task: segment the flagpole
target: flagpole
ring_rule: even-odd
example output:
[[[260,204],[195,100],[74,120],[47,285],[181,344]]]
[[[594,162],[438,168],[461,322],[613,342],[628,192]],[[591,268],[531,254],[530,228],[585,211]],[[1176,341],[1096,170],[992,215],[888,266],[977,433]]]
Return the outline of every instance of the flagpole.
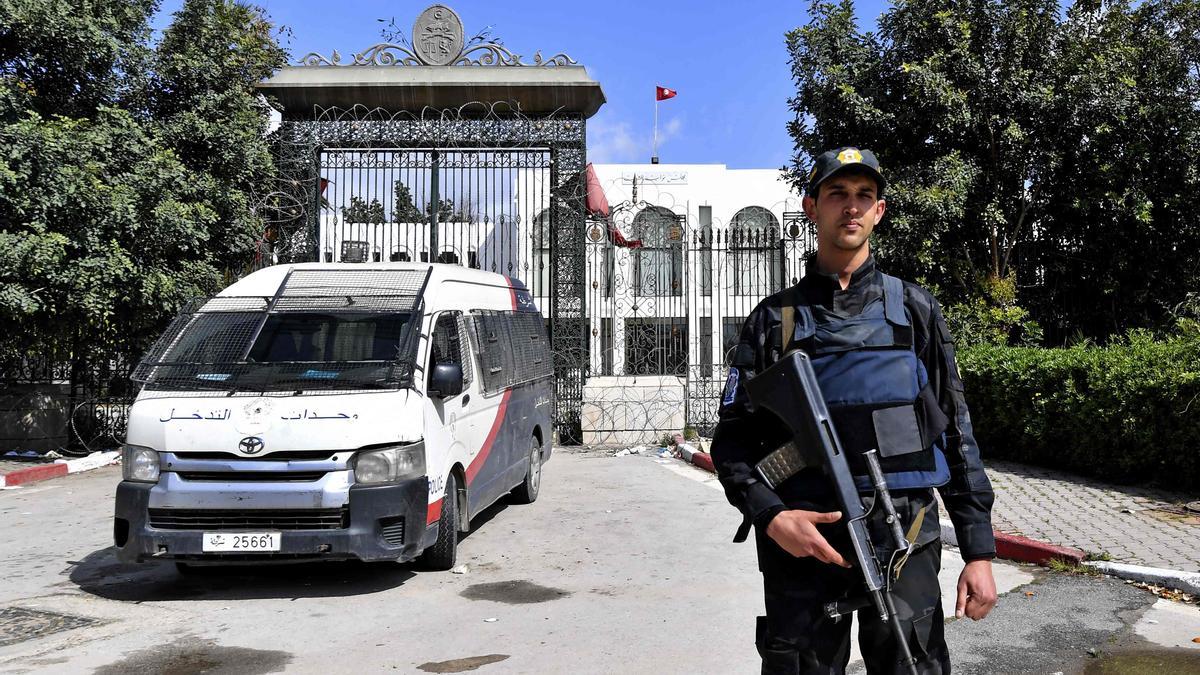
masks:
[[[657,132],[658,112],[659,102],[656,88],[655,105],[653,143],[653,147],[651,161],[652,164],[658,164],[657,145]]]

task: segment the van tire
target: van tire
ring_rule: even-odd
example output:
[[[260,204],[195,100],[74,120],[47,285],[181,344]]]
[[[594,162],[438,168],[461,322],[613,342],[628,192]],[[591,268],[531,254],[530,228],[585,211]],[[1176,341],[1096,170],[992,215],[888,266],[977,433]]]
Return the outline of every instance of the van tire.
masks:
[[[452,472],[447,478],[445,491],[442,501],[442,508],[438,523],[438,535],[435,543],[423,552],[420,559],[423,566],[427,569],[437,571],[444,571],[449,570],[455,566],[458,540],[458,526],[457,481],[455,476]]]
[[[512,491],[513,499],[517,504],[530,504],[536,501],[539,493],[542,467],[541,454],[541,444],[534,436],[531,440],[531,445],[527,460],[527,472],[521,484]]]

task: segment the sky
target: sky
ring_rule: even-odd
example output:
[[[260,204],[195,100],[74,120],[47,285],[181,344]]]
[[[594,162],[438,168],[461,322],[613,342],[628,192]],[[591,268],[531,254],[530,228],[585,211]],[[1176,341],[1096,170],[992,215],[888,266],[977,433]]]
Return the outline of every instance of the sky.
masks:
[[[488,27],[506,48],[529,59],[539,49],[545,58],[561,52],[578,61],[601,86],[608,101],[588,123],[588,159],[598,163],[648,162],[651,154],[656,84],[677,90],[678,97],[659,103],[659,156],[662,163],[714,163],[736,168],[779,168],[789,161],[793,147],[785,126],[790,118],[786,100],[794,93],[783,33],[807,22],[807,2],[754,2],[657,0],[592,2],[441,0],[460,15],[468,38]],[[381,41],[380,31],[391,18],[409,35],[413,19],[433,1],[405,2],[366,0],[257,0],[276,23],[288,27],[291,35],[283,41],[295,61],[312,50],[328,56],[335,48],[346,58]],[[875,18],[887,7],[884,0],[861,0],[855,4],[860,24],[873,29]],[[165,0],[154,25],[163,29],[183,0]]]

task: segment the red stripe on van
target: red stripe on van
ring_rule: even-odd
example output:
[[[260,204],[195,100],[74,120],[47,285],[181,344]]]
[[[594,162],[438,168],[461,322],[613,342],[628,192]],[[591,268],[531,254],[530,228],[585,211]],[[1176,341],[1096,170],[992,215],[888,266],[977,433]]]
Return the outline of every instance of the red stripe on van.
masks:
[[[516,289],[512,279],[509,277],[505,276],[505,278],[508,283],[509,287],[512,306],[513,310],[516,310],[518,307]]]
[[[427,514],[427,525],[431,525],[439,520],[441,515],[443,499],[438,499],[437,501],[429,504]]]
[[[484,465],[505,420],[506,409],[512,393],[512,389],[506,389],[497,408],[497,413],[489,432],[479,452],[466,470],[466,481],[469,486]]]

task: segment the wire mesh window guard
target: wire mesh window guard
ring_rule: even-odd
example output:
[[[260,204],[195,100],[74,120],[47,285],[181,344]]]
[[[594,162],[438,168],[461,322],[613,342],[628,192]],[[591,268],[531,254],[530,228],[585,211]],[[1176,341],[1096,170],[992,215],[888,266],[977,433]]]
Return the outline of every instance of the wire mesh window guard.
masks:
[[[515,386],[553,376],[553,365],[543,321],[538,313],[489,310],[473,310],[470,322],[475,344],[479,346],[479,363],[484,392],[488,394],[495,394],[511,386]]]
[[[415,346],[415,318],[420,316],[420,291],[428,273],[414,270],[296,270],[287,276],[273,297],[220,296],[191,303],[152,346],[132,375],[149,390],[283,391],[288,390],[397,388],[410,383]]]
[[[435,325],[434,332],[430,342],[430,350],[428,374],[432,375],[435,365],[444,364],[459,365],[462,370],[464,391],[469,386],[471,381],[470,352],[468,342],[464,340],[464,333],[461,328],[460,312],[451,311],[440,314]]]

